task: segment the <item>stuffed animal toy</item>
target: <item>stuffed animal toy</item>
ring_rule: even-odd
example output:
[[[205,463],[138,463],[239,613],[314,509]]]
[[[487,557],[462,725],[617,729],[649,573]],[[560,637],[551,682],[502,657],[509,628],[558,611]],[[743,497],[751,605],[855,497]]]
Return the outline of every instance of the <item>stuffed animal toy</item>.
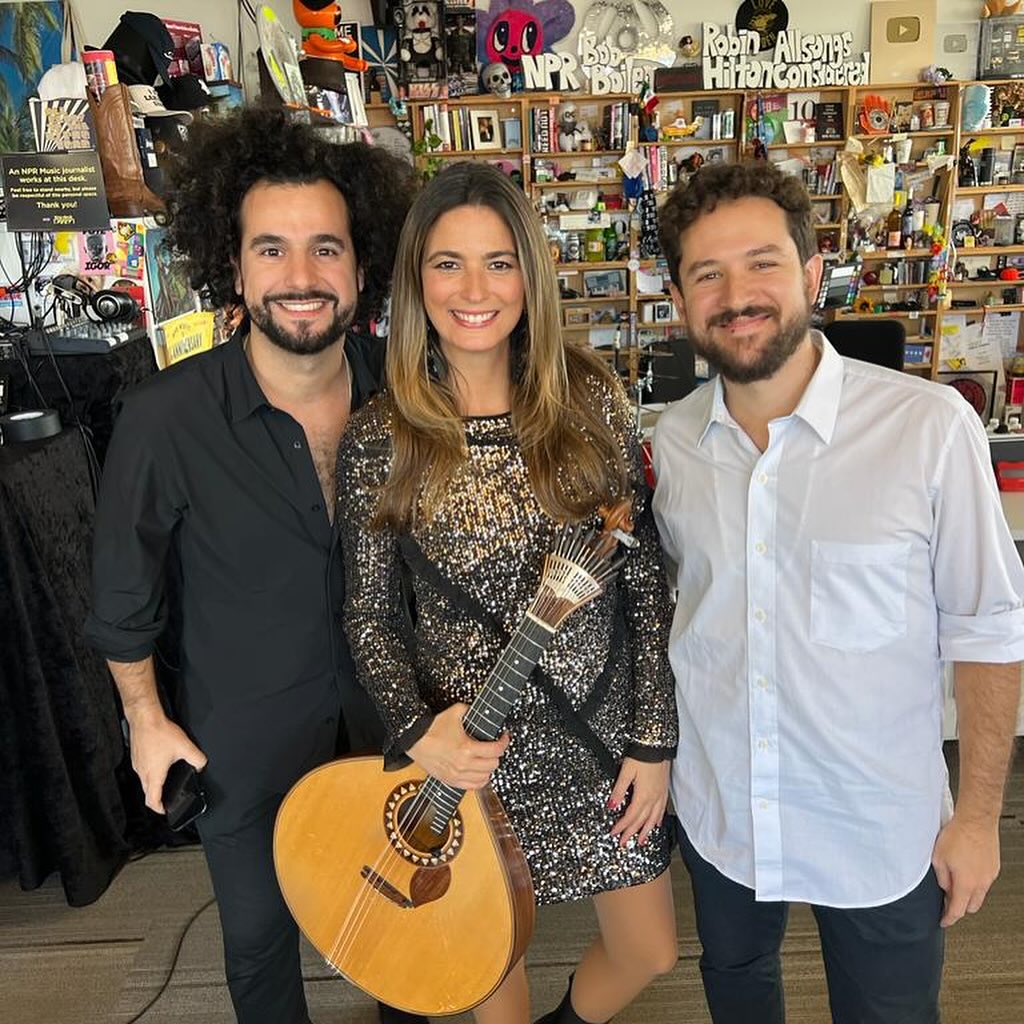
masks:
[[[405,67],[407,81],[436,81],[445,78],[445,52],[441,24],[441,5],[433,0],[415,0],[403,6],[404,17],[399,42],[399,60]]]
[[[333,0],[293,0],[293,14],[303,33],[302,51],[310,56],[337,60],[348,70],[358,72],[368,70],[368,62],[358,57],[352,56],[358,48],[358,40],[339,34],[342,17],[340,4]]]
[[[558,140],[560,150],[564,152],[578,151],[586,148],[584,144],[592,142],[592,137],[588,124],[584,121],[579,119],[578,109],[575,103],[564,103],[560,108],[558,120],[558,127],[559,131]]]

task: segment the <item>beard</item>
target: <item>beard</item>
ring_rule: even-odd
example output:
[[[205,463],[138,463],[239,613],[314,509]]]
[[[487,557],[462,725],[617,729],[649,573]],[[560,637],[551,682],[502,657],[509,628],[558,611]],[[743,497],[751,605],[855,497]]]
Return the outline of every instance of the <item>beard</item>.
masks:
[[[767,379],[775,375],[799,347],[811,325],[811,310],[808,306],[782,321],[776,309],[751,306],[738,310],[727,310],[714,316],[708,321],[706,329],[699,331],[690,328],[689,339],[694,351],[715,366],[724,379],[737,384],[744,384]],[[769,315],[777,324],[776,332],[763,343],[759,350],[739,348],[714,341],[713,328],[727,325],[740,316],[754,316]]]
[[[313,355],[323,351],[341,339],[353,321],[355,312],[355,303],[345,306],[340,305],[337,296],[326,292],[312,291],[304,293],[282,293],[264,296],[261,302],[246,306],[250,319],[272,343],[287,352],[300,355]],[[275,301],[301,302],[321,300],[332,304],[333,312],[330,324],[318,331],[309,324],[300,322],[292,329],[287,328],[275,319],[270,306]]]

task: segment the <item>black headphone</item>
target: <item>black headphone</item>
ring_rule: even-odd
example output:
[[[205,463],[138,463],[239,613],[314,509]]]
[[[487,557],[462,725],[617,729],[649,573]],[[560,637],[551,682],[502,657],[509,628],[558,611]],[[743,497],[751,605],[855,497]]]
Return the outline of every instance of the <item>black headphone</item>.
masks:
[[[138,304],[132,296],[125,292],[113,289],[95,291],[89,300],[93,313],[102,321],[128,321],[136,319],[140,312]]]

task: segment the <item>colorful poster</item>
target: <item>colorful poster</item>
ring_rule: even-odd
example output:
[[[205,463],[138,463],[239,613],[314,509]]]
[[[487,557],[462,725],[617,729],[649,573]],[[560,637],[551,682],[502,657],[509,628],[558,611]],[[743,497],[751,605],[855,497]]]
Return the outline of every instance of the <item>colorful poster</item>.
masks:
[[[62,0],[45,0],[45,2],[0,2],[0,51],[3,55],[0,65],[0,152],[31,152],[35,149],[33,129],[27,103],[29,96],[36,92],[38,82],[45,70],[61,61],[61,42],[64,6]]]
[[[196,295],[190,287],[183,258],[174,251],[163,228],[150,228],[147,233],[147,242],[145,254],[147,284],[150,298],[149,305],[155,322],[159,324],[196,310]]]

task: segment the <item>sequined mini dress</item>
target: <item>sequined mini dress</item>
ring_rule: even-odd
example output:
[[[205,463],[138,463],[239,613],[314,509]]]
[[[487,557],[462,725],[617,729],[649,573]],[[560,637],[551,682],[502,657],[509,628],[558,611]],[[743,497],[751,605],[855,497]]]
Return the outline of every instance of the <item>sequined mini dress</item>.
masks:
[[[392,745],[404,751],[403,737],[421,734],[426,719],[457,701],[471,703],[537,590],[545,554],[551,549],[557,525],[535,499],[509,415],[464,420],[468,457],[430,521],[405,538],[370,526],[390,460],[390,403],[386,393],[358,412],[348,426],[339,458],[338,517],[346,568],[345,625],[361,681],[380,708]],[[652,880],[666,869],[672,847],[667,828],[655,828],[645,846],[633,840],[623,847],[608,833],[624,809],[610,810],[607,805],[622,756],[657,762],[673,755],[677,733],[673,680],[666,654],[671,608],[629,403],[619,385],[600,383],[602,406],[626,456],[635,491],[634,510],[638,547],[629,551],[619,576],[600,598],[569,616],[555,636],[506,723],[511,741],[491,779],[530,865],[537,903],[563,902]],[[411,581],[415,623],[403,594],[403,581]],[[421,562],[410,561],[410,545]]]

